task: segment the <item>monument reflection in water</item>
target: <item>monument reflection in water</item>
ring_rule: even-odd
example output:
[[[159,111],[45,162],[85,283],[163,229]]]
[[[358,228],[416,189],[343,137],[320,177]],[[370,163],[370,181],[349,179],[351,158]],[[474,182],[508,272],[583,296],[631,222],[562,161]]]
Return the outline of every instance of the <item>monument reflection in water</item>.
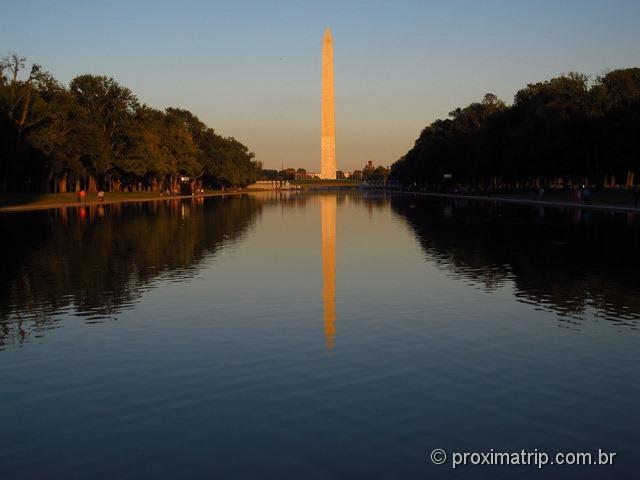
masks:
[[[323,284],[322,289],[323,311],[324,327],[327,349],[334,348],[336,329],[335,325],[336,317],[335,297],[336,287],[336,218],[337,200],[335,195],[329,196],[321,196],[320,200],[322,243],[322,272]]]

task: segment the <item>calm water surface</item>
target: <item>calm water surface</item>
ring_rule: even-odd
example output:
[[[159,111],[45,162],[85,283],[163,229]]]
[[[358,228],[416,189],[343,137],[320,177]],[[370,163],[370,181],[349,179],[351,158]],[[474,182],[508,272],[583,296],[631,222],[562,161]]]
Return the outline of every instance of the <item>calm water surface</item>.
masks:
[[[637,451],[640,440],[640,219],[633,215],[416,197],[328,193],[322,194],[262,195],[5,214],[0,216],[3,247],[0,277],[0,478],[319,478],[635,478],[640,468]],[[450,463],[434,466],[427,456],[435,447],[450,451],[496,451],[597,452],[597,448],[617,453],[615,466],[559,467],[469,466],[452,470]]]

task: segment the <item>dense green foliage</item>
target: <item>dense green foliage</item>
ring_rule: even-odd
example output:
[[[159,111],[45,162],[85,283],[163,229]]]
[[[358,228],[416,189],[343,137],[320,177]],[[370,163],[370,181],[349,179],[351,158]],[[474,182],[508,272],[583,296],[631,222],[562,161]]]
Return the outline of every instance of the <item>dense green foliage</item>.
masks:
[[[640,67],[613,71],[598,78],[591,85],[585,75],[573,73],[540,83],[531,84],[516,93],[513,106],[507,106],[494,95],[488,93],[482,101],[450,112],[450,118],[437,120],[423,130],[412,149],[392,166],[392,178],[406,184],[435,188],[443,186],[445,173],[451,175],[451,184],[471,186],[569,185],[578,182],[599,185],[619,184],[629,186],[637,183],[640,164]]]
[[[189,176],[197,186],[230,185],[245,185],[254,181],[261,167],[247,147],[233,138],[219,136],[189,111],[171,108],[161,111],[142,105],[132,91],[108,77],[85,74],[73,79],[67,89],[37,64],[25,71],[25,59],[14,54],[3,59],[0,63],[0,192],[63,192],[82,188],[92,190],[99,188],[110,190],[175,190],[180,176]]]

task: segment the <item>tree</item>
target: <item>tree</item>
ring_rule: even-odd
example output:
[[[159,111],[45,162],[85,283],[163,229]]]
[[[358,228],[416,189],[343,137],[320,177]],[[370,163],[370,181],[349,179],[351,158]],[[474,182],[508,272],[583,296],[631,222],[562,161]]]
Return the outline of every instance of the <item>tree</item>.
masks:
[[[452,174],[455,183],[473,187],[486,185],[520,187],[549,184],[562,180],[565,186],[577,181],[606,185],[621,177],[627,186],[634,184],[640,155],[640,68],[613,71],[600,77],[590,87],[587,75],[572,72],[544,82],[530,84],[516,93],[513,105],[508,107],[493,94],[487,94],[481,102],[453,110],[447,119],[436,120],[422,131],[413,148],[392,165],[391,177],[407,185],[418,184],[427,188],[444,188],[443,174]]]
[[[67,89],[36,63],[27,70],[25,58],[12,54],[0,60],[0,192],[31,191],[48,191],[65,192],[71,189],[175,189],[180,176],[187,176],[200,185],[245,185],[256,180],[262,168],[246,146],[232,137],[222,137],[187,110],[172,108],[161,111],[142,105],[134,93],[110,77],[86,74],[74,78]]]

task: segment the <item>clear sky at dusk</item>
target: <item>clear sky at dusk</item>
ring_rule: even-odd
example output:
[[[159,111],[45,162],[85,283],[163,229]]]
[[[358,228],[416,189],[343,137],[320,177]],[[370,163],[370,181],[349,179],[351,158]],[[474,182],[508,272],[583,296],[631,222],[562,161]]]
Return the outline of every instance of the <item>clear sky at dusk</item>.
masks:
[[[91,1],[3,2],[0,20],[0,56],[14,51],[42,65],[65,83],[80,73],[108,74],[134,91],[144,103],[160,108],[175,106],[191,110],[220,134],[236,137],[251,148],[266,168],[293,166],[318,171],[320,154],[320,59],[322,32],[327,25],[333,32],[335,55],[337,169],[353,170],[371,159],[376,164],[389,165],[407,151],[423,127],[454,108],[480,99],[485,92],[493,92],[509,103],[519,87],[573,70],[596,76],[606,70],[640,65],[640,1],[468,1],[361,1],[313,2],[295,1],[173,1]]]

